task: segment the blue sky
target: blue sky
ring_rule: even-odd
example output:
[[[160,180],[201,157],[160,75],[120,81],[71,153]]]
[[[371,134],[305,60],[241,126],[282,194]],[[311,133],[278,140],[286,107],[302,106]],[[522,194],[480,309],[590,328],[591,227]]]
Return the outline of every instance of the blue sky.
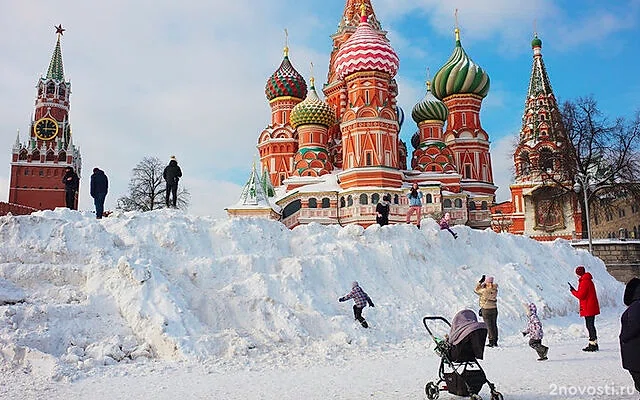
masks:
[[[270,122],[269,106],[264,96],[264,83],[281,62],[285,27],[289,32],[290,57],[295,67],[308,79],[310,62],[314,63],[317,82],[325,83],[332,35],[342,14],[345,0],[306,1],[282,0],[185,0],[178,2],[169,0],[143,1],[114,0],[104,4],[75,0],[17,2],[1,0],[0,22],[7,33],[0,38],[0,66],[4,72],[0,82],[0,161],[0,201],[8,198],[10,150],[19,128],[24,142],[33,110],[36,80],[46,71],[55,43],[54,25],[61,23],[67,29],[62,44],[66,77],[72,79],[71,116],[75,143],[81,147],[83,159],[80,208],[93,209],[88,192],[89,171],[96,165],[105,170],[112,183],[106,206],[113,209],[117,198],[125,193],[131,170],[144,156],[157,156],[163,161],[175,154],[185,173],[184,183],[192,192],[193,213],[223,216],[225,206],[236,201],[255,157],[258,133]],[[498,201],[507,200],[511,166],[510,151],[519,130],[532,59],[530,44],[535,26],[543,44],[543,55],[556,96],[561,102],[592,94],[609,117],[628,116],[640,108],[640,81],[637,77],[640,0],[599,1],[503,0],[372,0],[376,13],[400,57],[399,102],[407,115],[422,97],[427,66],[433,75],[453,52],[454,8],[458,8],[462,43],[468,54],[491,75],[491,86],[481,116],[483,126],[490,136]],[[407,117],[401,136],[407,143],[417,126]]]

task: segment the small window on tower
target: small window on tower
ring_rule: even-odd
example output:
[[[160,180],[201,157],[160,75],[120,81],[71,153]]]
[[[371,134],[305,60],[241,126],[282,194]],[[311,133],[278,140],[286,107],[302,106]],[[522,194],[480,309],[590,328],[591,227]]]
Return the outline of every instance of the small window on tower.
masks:
[[[368,105],[370,104],[370,99],[369,92],[367,89],[365,92],[365,104]]]
[[[63,98],[64,99],[66,95],[66,88],[64,84],[61,84],[58,89],[58,93],[59,97]]]
[[[372,164],[372,156],[370,152],[367,152],[366,155],[366,164],[367,166],[371,166]]]
[[[27,176],[29,175],[29,169],[25,169],[24,171],[24,175]]]
[[[41,170],[39,170],[39,176],[44,176],[44,172],[41,168]]]
[[[461,116],[462,118],[462,125],[465,126],[466,126],[466,114],[463,113]]]
[[[467,164],[465,166],[464,172],[465,170],[465,174],[464,178],[470,179],[472,176],[472,172],[471,165]]]
[[[47,85],[47,89],[46,91],[47,95],[51,95],[55,94],[55,84],[52,82],[51,82]]]

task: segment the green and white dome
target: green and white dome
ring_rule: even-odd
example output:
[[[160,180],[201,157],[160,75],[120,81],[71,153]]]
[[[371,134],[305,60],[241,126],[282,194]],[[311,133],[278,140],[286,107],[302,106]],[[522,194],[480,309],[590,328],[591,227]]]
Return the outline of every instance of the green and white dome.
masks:
[[[474,94],[484,98],[488,93],[490,85],[490,80],[488,74],[467,55],[462,46],[459,35],[459,31],[456,27],[456,46],[453,53],[443,67],[434,75],[432,91],[435,96],[441,100],[449,96],[459,94]]]
[[[419,124],[421,122],[430,120],[445,121],[448,115],[448,110],[445,104],[434,96],[431,91],[430,82],[427,82],[427,92],[424,98],[418,103],[414,107],[412,111],[412,117],[415,122]]]

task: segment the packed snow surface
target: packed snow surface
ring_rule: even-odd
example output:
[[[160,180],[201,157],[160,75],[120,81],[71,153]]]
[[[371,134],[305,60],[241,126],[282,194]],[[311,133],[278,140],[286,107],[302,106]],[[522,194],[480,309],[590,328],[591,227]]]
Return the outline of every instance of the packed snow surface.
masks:
[[[590,384],[632,385],[629,375],[621,368],[616,339],[624,286],[609,275],[601,261],[561,240],[543,244],[524,237],[456,226],[457,240],[431,220],[423,220],[421,231],[413,225],[359,227],[308,225],[289,230],[278,222],[259,219],[216,219],[192,216],[175,210],[115,214],[101,220],[65,208],[25,215],[0,217],[0,357],[1,361],[0,398],[86,398],[162,398],[268,399],[273,398],[424,398],[423,384],[436,378],[438,361],[421,319],[427,314],[450,318],[462,308],[479,309],[474,287],[481,275],[494,276],[499,288],[500,348],[486,351],[487,374],[507,398],[543,398],[550,393],[549,377],[534,375],[538,369],[558,379],[557,384],[583,384],[584,373],[567,374],[572,369],[600,378]],[[577,314],[578,303],[568,290],[567,281],[577,286],[574,266],[582,264],[594,277],[603,313],[597,320],[603,351],[591,355],[579,351],[586,343],[586,330]],[[536,302],[551,349],[549,362],[538,363],[520,333],[525,324],[524,302]],[[356,279],[376,304],[363,310],[371,329],[364,329],[353,320],[352,302],[341,303],[336,300],[348,292]],[[170,390],[192,380],[199,383],[174,392]],[[445,326],[434,326],[438,334],[446,333]]]

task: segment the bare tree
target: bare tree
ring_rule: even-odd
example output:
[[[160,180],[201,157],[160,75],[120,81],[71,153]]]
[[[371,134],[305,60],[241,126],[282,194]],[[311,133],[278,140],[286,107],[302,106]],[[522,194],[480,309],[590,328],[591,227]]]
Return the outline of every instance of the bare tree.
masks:
[[[166,184],[163,177],[164,166],[157,157],[146,157],[135,166],[132,172],[132,177],[129,183],[128,191],[127,195],[119,198],[117,202],[117,209],[125,211],[150,211],[155,209],[166,208],[165,200],[166,188]],[[190,201],[190,192],[182,185],[179,189],[177,199],[177,208],[185,210],[188,208]]]
[[[593,96],[579,98],[574,102],[567,102],[563,105],[562,120],[569,144],[558,157],[558,161],[567,179],[563,179],[563,192],[570,192],[577,189],[586,191],[586,197],[590,207],[595,211],[600,207],[613,208],[620,203],[614,200],[624,197],[640,200],[640,111],[636,112],[633,119],[629,120],[619,117],[612,121],[602,113]],[[576,197],[585,211],[584,197],[583,192]],[[586,237],[586,216],[583,212],[583,237]]]

